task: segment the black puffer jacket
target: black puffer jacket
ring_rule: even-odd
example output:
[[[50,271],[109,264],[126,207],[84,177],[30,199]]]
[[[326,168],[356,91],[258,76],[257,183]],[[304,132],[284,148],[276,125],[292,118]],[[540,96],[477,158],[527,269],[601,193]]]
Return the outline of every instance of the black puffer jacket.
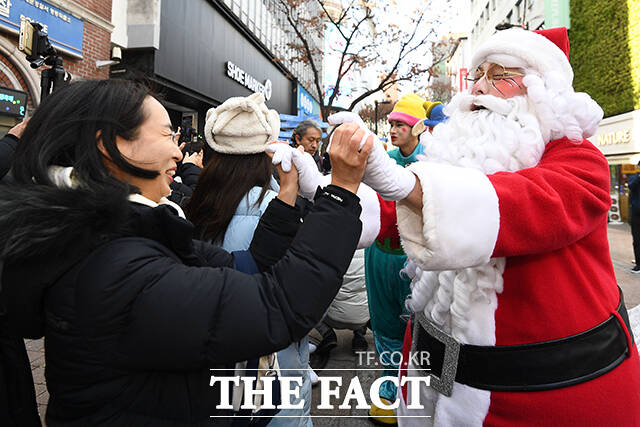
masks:
[[[302,337],[317,323],[335,295],[355,249],[361,228],[357,196],[335,187],[319,197],[301,227],[298,211],[274,199],[262,218],[249,251],[264,273],[250,276],[231,269],[239,257],[191,239],[192,225],[176,216],[169,206],[151,208],[133,203],[108,201],[88,192],[26,186],[17,191],[3,187],[0,196],[0,238],[4,238],[6,263],[2,278],[9,330],[24,337],[45,335],[46,377],[50,395],[47,416],[48,426],[161,426],[210,425],[219,399],[219,388],[209,386],[210,368],[224,367],[230,362],[253,358],[279,350]],[[3,228],[13,224],[11,233]]]
[[[11,168],[16,147],[17,143],[19,141],[17,137],[11,134],[6,134],[0,141],[0,180],[8,173]]]
[[[184,208],[192,195],[199,178],[202,169],[193,163],[181,163],[179,167],[176,175],[181,178],[181,182],[174,180],[170,185],[171,189],[171,193],[168,199],[173,202]]]

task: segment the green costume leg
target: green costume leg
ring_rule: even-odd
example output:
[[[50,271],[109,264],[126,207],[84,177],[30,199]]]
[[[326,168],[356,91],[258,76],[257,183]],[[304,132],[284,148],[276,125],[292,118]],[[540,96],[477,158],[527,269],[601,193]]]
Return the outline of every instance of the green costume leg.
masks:
[[[385,368],[381,376],[388,376],[397,377],[405,329],[409,313],[405,306],[405,301],[410,292],[410,279],[401,277],[399,273],[406,263],[406,254],[391,254],[380,249],[375,244],[365,250],[365,265],[366,283],[372,330],[374,334],[374,340],[379,359]],[[396,398],[396,386],[387,380],[380,388],[380,396],[394,402]]]

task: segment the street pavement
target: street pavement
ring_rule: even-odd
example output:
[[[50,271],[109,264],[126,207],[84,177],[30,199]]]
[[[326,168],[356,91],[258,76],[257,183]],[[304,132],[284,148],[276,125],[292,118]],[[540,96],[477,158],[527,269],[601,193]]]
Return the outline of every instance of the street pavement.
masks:
[[[371,370],[381,368],[375,365],[375,361],[367,361],[367,357],[359,357],[351,351],[351,331],[337,331],[338,341],[338,346],[332,351],[330,359],[325,369],[332,369],[317,373],[321,376],[342,377],[341,398],[330,400],[336,409],[330,410],[312,409],[313,421],[314,426],[347,426],[352,427],[372,425],[366,418],[368,412],[364,409],[339,409],[338,407],[350,382],[356,373],[369,402],[368,392],[373,381],[377,378],[379,371]],[[630,272],[633,265],[632,239],[629,224],[624,223],[619,225],[609,225],[608,232],[611,256],[617,279],[625,295],[626,307],[631,308],[640,305],[640,275],[635,275]],[[39,411],[43,420],[48,398],[44,374],[44,348],[42,340],[26,340],[26,345],[31,364]],[[313,407],[317,406],[320,401],[320,387],[313,387]],[[369,330],[366,337],[369,344],[369,350],[374,351],[373,338]]]

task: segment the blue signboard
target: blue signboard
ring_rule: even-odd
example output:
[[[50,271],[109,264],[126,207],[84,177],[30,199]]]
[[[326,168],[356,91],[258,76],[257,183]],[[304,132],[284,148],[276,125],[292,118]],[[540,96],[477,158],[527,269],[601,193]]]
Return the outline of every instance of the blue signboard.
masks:
[[[83,29],[83,21],[62,10],[43,1],[29,0],[0,0],[0,28],[8,29],[13,32],[19,32],[21,15],[29,20],[42,24],[45,31],[48,35],[53,46],[58,50],[78,56],[82,57]]]
[[[313,97],[298,83],[297,86],[297,106],[298,112],[302,112],[307,115],[312,115],[320,113],[320,107],[319,103],[315,101]]]

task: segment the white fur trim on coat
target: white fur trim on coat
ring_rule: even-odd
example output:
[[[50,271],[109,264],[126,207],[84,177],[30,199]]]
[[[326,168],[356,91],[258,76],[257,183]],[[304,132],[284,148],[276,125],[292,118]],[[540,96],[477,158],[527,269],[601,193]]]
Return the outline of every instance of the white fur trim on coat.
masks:
[[[357,249],[363,249],[369,247],[374,241],[380,232],[381,221],[380,220],[380,206],[377,194],[372,188],[361,182],[356,195],[360,198],[361,211],[360,218],[362,225],[362,230]],[[331,174],[322,176],[320,185],[323,187],[331,184]]]
[[[398,228],[405,253],[423,270],[444,270],[470,267],[488,263],[497,241],[499,225],[499,211],[497,194],[485,174],[477,170],[421,161],[412,164],[407,168],[417,175],[422,187],[423,197],[422,215],[417,215],[403,200],[397,203]]]
[[[360,216],[362,224],[362,230],[359,242],[358,243],[358,249],[363,249],[371,246],[380,232],[381,221],[380,220],[380,204],[376,192],[364,183],[361,183],[358,190],[357,195],[360,199],[360,202],[362,209]]]
[[[481,390],[457,383],[454,383],[451,397],[440,395],[434,390],[428,387],[424,383],[420,383],[419,403],[425,407],[421,409],[408,409],[407,404],[402,398],[400,391],[398,395],[400,402],[397,412],[398,418],[398,425],[402,427],[482,427],[490,406],[490,391]],[[420,376],[420,374],[411,363],[408,370],[408,376]],[[408,387],[408,398],[410,402],[415,401],[416,397],[412,395],[411,387]]]
[[[140,194],[136,193],[128,195],[130,201],[145,205],[154,208],[160,205],[166,204],[170,206],[175,209],[178,214],[181,218],[186,219],[184,212],[180,206],[164,197],[160,198],[160,203],[155,203],[157,202],[151,200]]]

